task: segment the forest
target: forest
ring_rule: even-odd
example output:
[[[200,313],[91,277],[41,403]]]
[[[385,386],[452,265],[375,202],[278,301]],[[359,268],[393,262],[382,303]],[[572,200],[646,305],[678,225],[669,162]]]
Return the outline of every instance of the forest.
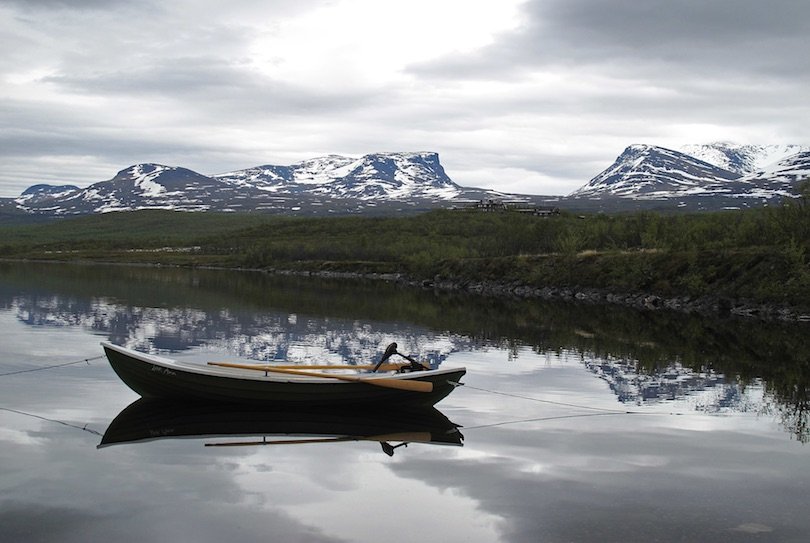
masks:
[[[187,213],[153,210],[86,216],[44,224],[1,228],[0,258],[36,260],[78,260],[304,271],[334,271],[364,274],[400,274],[414,280],[446,280],[460,284],[489,281],[534,287],[594,288],[617,292],[643,292],[666,296],[710,296],[810,308],[810,183],[804,182],[800,197],[786,199],[781,205],[751,209],[687,214],[644,212],[611,215],[562,213],[548,218],[512,212],[485,213],[472,210],[439,210],[417,215],[376,217],[348,216],[321,218],[280,217],[255,214]]]

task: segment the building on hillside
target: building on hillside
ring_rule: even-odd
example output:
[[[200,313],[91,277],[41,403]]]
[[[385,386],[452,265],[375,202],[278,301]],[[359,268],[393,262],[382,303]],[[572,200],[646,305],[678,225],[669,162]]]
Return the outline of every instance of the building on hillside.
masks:
[[[530,204],[517,202],[504,202],[500,200],[488,199],[479,201],[469,205],[464,209],[482,212],[515,212],[529,214],[536,216],[547,217],[558,215],[561,211],[556,207],[547,207],[535,206]]]

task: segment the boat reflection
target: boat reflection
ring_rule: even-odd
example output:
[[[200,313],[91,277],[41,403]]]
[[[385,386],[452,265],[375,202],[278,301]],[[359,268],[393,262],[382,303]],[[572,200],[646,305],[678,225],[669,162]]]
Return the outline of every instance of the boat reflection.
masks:
[[[200,438],[214,441],[204,443],[209,447],[261,446],[360,441],[377,441],[386,455],[393,456],[396,449],[411,443],[463,446],[463,437],[458,426],[435,408],[404,410],[386,410],[381,412],[320,410],[294,411],[210,402],[180,402],[172,400],[141,398],[124,408],[110,424],[97,448],[114,445],[139,443],[172,438]]]

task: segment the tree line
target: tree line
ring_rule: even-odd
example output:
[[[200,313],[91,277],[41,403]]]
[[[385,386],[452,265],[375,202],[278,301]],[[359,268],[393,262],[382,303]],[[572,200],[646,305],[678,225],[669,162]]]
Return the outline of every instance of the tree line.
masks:
[[[214,265],[257,268],[402,273],[417,278],[445,277],[466,280],[504,280],[536,286],[578,286],[702,296],[712,294],[810,306],[810,183],[803,184],[800,198],[789,198],[779,205],[752,209],[684,214],[650,212],[580,215],[564,211],[554,217],[537,217],[514,212],[484,213],[473,210],[441,210],[409,216],[305,218],[244,214],[182,213],[154,210],[77,218],[46,225],[3,228],[0,257],[108,260],[193,265]]]

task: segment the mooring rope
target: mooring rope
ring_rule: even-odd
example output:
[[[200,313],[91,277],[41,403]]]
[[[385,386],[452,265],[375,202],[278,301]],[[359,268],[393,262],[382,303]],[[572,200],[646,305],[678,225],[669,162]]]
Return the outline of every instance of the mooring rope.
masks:
[[[478,391],[520,399],[549,404],[580,409],[596,411],[595,413],[575,414],[511,420],[475,426],[465,427],[465,430],[488,428],[523,423],[563,419],[580,418],[613,415],[648,415],[687,416],[692,415],[699,416],[699,414],[676,412],[648,412],[644,411],[615,409],[595,407],[578,404],[550,400],[478,387],[472,386],[465,383],[450,382],[457,387],[463,386]]]
[[[86,358],[70,362],[38,367],[29,369],[21,370],[14,371],[5,373],[0,373],[0,377],[32,372],[40,371],[62,367],[83,363],[88,363],[92,361],[104,358],[104,355],[100,355],[94,357]]]
[[[52,419],[38,415],[0,406],[0,411],[5,411],[21,415],[30,417],[49,422],[57,423],[69,427],[81,430],[98,436],[102,435],[101,433],[87,427],[87,425],[81,426],[56,419]]]
[[[537,422],[566,419],[611,416],[630,414],[634,414],[637,412],[625,412],[618,411],[614,412],[589,413],[583,414],[564,415],[523,419],[518,419],[474,426],[463,426],[464,431],[481,429],[504,426],[524,423]]]
[[[498,391],[472,386],[465,383],[461,386],[471,389],[493,394],[506,396],[521,399],[561,406],[597,411],[608,414],[633,414],[638,412],[633,411],[586,406],[583,405],[556,401],[521,395],[517,394]]]

